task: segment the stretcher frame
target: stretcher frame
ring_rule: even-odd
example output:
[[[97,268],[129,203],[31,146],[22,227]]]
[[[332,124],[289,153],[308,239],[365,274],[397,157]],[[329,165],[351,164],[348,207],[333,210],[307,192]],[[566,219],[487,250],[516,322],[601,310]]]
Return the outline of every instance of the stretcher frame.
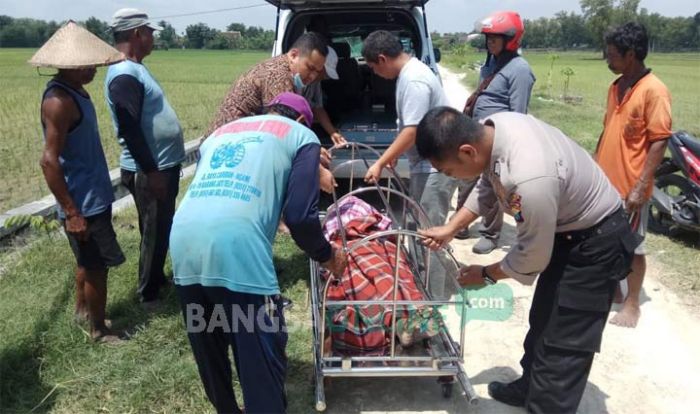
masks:
[[[343,247],[346,253],[350,253],[366,242],[385,237],[394,237],[397,246],[394,270],[393,300],[347,301],[331,301],[326,299],[328,289],[335,276],[331,275],[327,280],[322,277],[320,263],[310,260],[310,298],[312,313],[313,347],[315,398],[315,409],[320,412],[326,409],[324,378],[329,377],[437,377],[445,398],[450,398],[454,383],[459,383],[463,395],[469,403],[476,404],[478,400],[475,392],[463,367],[465,344],[467,304],[466,295],[456,296],[452,299],[442,300],[431,297],[429,290],[431,257],[435,257],[443,263],[443,268],[452,270],[445,275],[458,287],[457,277],[460,264],[447,246],[441,250],[443,255],[430,254],[425,248],[415,249],[415,243],[420,243],[425,237],[408,228],[412,222],[419,228],[430,227],[427,215],[418,203],[410,198],[400,177],[392,167],[385,168],[380,181],[387,180],[384,187],[377,182],[372,186],[353,189],[353,177],[355,166],[359,165],[365,170],[371,166],[365,154],[378,158],[380,154],[370,146],[355,142],[332,148],[330,152],[340,149],[349,150],[351,154],[350,159],[334,167],[332,173],[341,168],[351,168],[349,191],[339,199],[333,190],[333,204],[327,209],[329,213],[346,198],[369,192],[378,193],[384,212],[392,221],[393,229],[374,233],[355,243],[349,249],[341,214],[336,214]],[[390,352],[388,356],[325,356],[326,314],[330,308],[347,305],[380,305],[392,308]],[[440,327],[437,335],[421,341],[427,354],[416,356],[396,356],[397,310],[404,306],[461,306],[459,342],[454,341],[440,313],[435,311]],[[425,299],[418,301],[398,301],[399,261],[403,252],[407,262],[413,272],[416,284]],[[391,208],[392,197],[398,199],[401,205],[398,214]],[[418,263],[414,255],[423,250],[422,263]],[[325,224],[328,214],[321,218]],[[413,242],[414,250],[409,250]]]

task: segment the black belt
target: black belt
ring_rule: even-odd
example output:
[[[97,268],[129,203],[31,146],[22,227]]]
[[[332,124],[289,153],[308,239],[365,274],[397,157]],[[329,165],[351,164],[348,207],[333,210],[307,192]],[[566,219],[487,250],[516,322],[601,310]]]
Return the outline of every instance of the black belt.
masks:
[[[557,233],[555,237],[558,241],[580,241],[612,231],[624,224],[629,222],[629,217],[623,207],[620,208],[606,217],[598,223],[586,229]]]

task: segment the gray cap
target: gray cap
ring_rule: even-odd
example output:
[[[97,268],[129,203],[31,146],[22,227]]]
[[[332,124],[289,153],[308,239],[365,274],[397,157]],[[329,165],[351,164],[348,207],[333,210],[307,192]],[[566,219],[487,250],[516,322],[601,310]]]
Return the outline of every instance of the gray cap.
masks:
[[[114,32],[121,32],[137,28],[142,26],[146,26],[154,30],[162,30],[162,27],[150,21],[146,13],[134,8],[123,8],[114,13],[110,26]]]

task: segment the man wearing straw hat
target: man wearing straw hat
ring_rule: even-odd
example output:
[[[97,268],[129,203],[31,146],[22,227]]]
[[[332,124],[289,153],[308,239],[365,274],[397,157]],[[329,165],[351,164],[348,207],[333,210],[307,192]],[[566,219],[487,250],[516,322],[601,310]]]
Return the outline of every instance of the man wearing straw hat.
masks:
[[[108,268],[122,264],[125,260],[111,223],[112,212],[111,207],[114,197],[106,159],[101,145],[95,109],[89,95],[83,86],[91,82],[95,75],[97,66],[110,65],[125,59],[122,54],[70,20],[50,38],[35,54],[29,62],[32,66],[57,68],[58,72],[47,85],[41,104],[41,119],[45,140],[45,144],[40,164],[47,183],[58,203],[58,214],[63,223],[69,242],[77,261],[76,280],[76,319],[87,319],[90,323],[92,339],[103,342],[118,342],[119,338],[106,326],[105,319]]]
[[[105,81],[105,92],[120,143],[123,147],[120,163],[123,183],[133,195],[138,212],[141,236],[138,293],[146,309],[152,309],[157,303],[157,296],[161,286],[167,284],[163,270],[168,248],[169,236],[179,187],[180,167],[185,157],[183,133],[177,116],[166,98],[163,90],[142,61],[153,50],[153,32],[162,28],[150,22],[146,14],[136,9],[127,8],[115,12],[111,26],[117,49],[125,54],[126,60],[109,68]]]

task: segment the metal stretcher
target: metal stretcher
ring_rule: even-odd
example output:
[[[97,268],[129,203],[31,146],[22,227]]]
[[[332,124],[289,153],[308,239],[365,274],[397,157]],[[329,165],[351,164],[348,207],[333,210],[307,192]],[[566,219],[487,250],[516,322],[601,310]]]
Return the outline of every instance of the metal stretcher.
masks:
[[[393,270],[393,300],[341,301],[326,299],[330,284],[336,279],[336,275],[323,276],[319,263],[312,260],[310,264],[310,296],[312,311],[315,405],[316,411],[324,411],[326,407],[324,380],[327,377],[437,377],[444,397],[450,399],[454,383],[458,383],[464,396],[472,405],[477,402],[476,394],[462,365],[464,360],[466,315],[467,309],[466,297],[450,295],[446,298],[433,295],[431,281],[431,259],[444,269],[446,283],[456,292],[459,287],[457,280],[459,264],[448,248],[432,254],[421,242],[423,237],[413,229],[429,227],[429,221],[425,212],[416,201],[411,199],[396,171],[391,168],[385,169],[380,182],[386,181],[386,185],[377,184],[353,189],[353,180],[355,168],[364,171],[370,167],[366,155],[381,156],[373,147],[357,143],[350,143],[343,147],[331,149],[331,153],[339,149],[351,152],[350,158],[332,169],[333,173],[342,168],[351,168],[349,191],[339,199],[333,192],[333,203],[322,218],[324,225],[330,212],[348,197],[378,196],[379,202],[369,203],[392,220],[392,229],[374,233],[354,243],[349,247],[340,212],[332,219],[337,219],[344,250],[349,254],[363,244],[379,238],[392,237],[397,247]],[[335,310],[348,305],[355,306],[378,305],[386,307],[392,311],[391,325],[385,328],[391,331],[389,350],[382,355],[365,356],[336,353],[328,349],[326,342],[328,327],[326,323],[329,314]],[[459,318],[459,342],[454,341],[440,312],[434,312],[434,317],[438,319],[438,333],[413,345],[411,356],[397,353],[397,312],[408,307],[444,307],[451,307],[460,311],[453,314]],[[399,264],[401,260],[407,261],[423,300],[415,301],[397,300],[399,277]]]

